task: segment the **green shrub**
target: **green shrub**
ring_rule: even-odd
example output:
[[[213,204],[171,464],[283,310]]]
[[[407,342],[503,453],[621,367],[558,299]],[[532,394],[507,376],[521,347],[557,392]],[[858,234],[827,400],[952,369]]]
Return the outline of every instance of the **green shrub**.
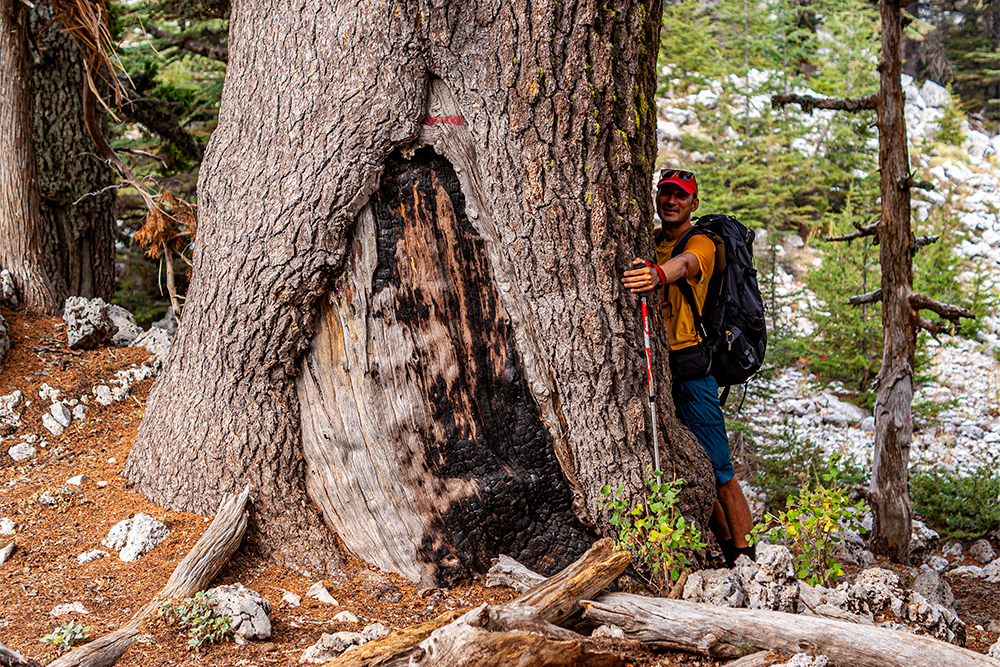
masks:
[[[940,532],[945,540],[977,538],[1000,526],[1000,475],[995,461],[978,468],[971,476],[962,476],[938,466],[912,472],[910,480],[910,497],[914,511],[924,518],[931,527]]]
[[[644,481],[649,490],[638,503],[634,503],[626,496],[623,484],[619,483],[616,489],[607,484],[601,488],[601,509],[610,508],[613,513],[610,523],[620,531],[615,546],[616,550],[629,550],[648,565],[652,572],[648,584],[662,594],[668,582],[677,580],[684,568],[691,564],[683,550],[699,550],[707,546],[702,540],[701,532],[684,518],[676,508],[679,487],[685,483],[682,478],[663,483],[661,471],[655,471]]]
[[[851,502],[843,492],[835,488],[829,489],[821,485],[812,490],[805,484],[798,495],[788,497],[786,510],[775,515],[767,514],[764,522],[755,526],[751,534],[751,544],[757,544],[763,538],[788,544],[792,552],[796,576],[813,586],[828,585],[843,574],[843,569],[830,553],[834,545],[840,541],[839,532],[844,529],[852,530],[862,533],[866,532],[861,523],[861,516],[865,509],[864,501]],[[822,475],[827,482],[836,481],[835,475]]]
[[[188,646],[197,650],[207,643],[216,643],[222,641],[230,630],[229,617],[217,615],[208,604],[208,600],[215,596],[199,590],[193,597],[182,600],[180,604],[173,605],[170,600],[162,603],[159,610],[159,615],[163,617],[168,625],[176,625],[181,629],[187,629],[189,638]]]
[[[43,637],[39,641],[42,643],[51,643],[62,651],[67,651],[76,643],[87,639],[91,630],[91,626],[84,626],[72,620],[70,622],[54,629],[52,633]]]

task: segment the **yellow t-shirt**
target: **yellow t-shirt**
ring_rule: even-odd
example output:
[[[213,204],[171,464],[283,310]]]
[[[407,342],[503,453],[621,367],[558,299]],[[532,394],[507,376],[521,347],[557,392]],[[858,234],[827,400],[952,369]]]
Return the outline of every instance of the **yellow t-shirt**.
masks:
[[[662,312],[669,338],[669,350],[677,350],[696,345],[701,339],[696,330],[692,311],[680,290],[671,285],[665,285]],[[716,245],[710,238],[703,234],[696,234],[688,239],[684,249],[684,253],[691,253],[697,258],[701,272],[699,276],[686,279],[691,286],[699,310],[703,312],[704,303],[706,299],[709,283],[715,267]],[[662,265],[669,261],[677,240],[663,240],[657,246],[657,263]]]

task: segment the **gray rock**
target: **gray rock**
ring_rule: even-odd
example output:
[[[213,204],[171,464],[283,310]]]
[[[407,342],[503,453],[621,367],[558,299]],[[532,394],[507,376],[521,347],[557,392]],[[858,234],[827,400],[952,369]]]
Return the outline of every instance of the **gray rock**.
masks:
[[[822,420],[825,423],[842,428],[847,426],[850,422],[850,419],[842,413],[838,412],[831,412],[823,415]]]
[[[89,300],[83,297],[68,297],[65,304],[63,319],[66,324],[68,346],[72,349],[92,349],[111,340],[117,329],[111,320],[107,312],[108,306],[102,299],[97,298]]]
[[[93,388],[96,401],[102,405],[107,406],[114,402],[114,398],[110,387],[106,385],[98,385]]]
[[[974,424],[964,424],[958,428],[959,434],[968,438],[975,440],[981,440],[985,434],[985,430]]]
[[[66,484],[70,485],[79,486],[87,479],[89,479],[89,475],[81,474],[72,477],[66,480]]]
[[[299,663],[321,664],[333,660],[349,648],[363,643],[363,638],[361,634],[356,632],[338,632],[330,634],[324,633],[316,644],[307,648],[299,659]]]
[[[874,416],[869,416],[864,418],[861,422],[860,426],[861,430],[867,433],[874,433],[876,427],[875,420]]]
[[[743,607],[746,601],[746,596],[735,573],[731,570],[723,569],[696,571],[690,575],[685,583],[682,595],[683,599],[693,602],[709,604],[717,606],[738,608]]]
[[[991,645],[986,654],[988,656],[995,659],[1000,660],[1000,640],[999,640],[992,645]]]
[[[46,412],[41,416],[42,425],[53,435],[58,436],[63,434],[66,428],[56,420],[51,413]]]
[[[955,568],[950,571],[948,575],[978,578],[982,578],[986,577],[984,569],[978,566],[967,565]]]
[[[6,354],[10,349],[12,345],[10,337],[10,332],[5,320],[1,314],[0,316],[0,363],[1,365]]]
[[[36,454],[36,449],[30,444],[26,442],[22,442],[13,446],[8,449],[8,454],[13,460],[18,462],[26,460],[30,458]]]
[[[118,552],[119,558],[125,562],[133,562],[148,552],[169,535],[169,531],[164,524],[145,514],[136,514],[134,518],[121,521],[111,529],[106,539],[102,541],[103,545]]]
[[[933,604],[948,607],[950,608],[954,606],[955,598],[950,586],[946,581],[942,580],[939,574],[935,570],[929,569],[918,574],[913,583],[912,590],[922,595],[925,599]]]
[[[984,539],[979,539],[970,546],[969,550],[969,554],[978,564],[985,564],[990,562],[998,556],[990,542]]]
[[[332,596],[322,581],[314,583],[307,591],[305,596],[325,603],[339,606],[339,602],[335,599]]]
[[[793,249],[798,249],[803,248],[805,244],[801,236],[797,234],[787,234],[782,237],[782,243],[787,247]]]
[[[117,331],[111,339],[113,344],[120,347],[130,346],[133,341],[143,333],[142,328],[137,324],[133,315],[125,309],[115,304],[112,304],[107,307],[107,314],[112,323],[117,327]]]
[[[4,517],[0,519],[0,535],[10,535],[14,534],[16,526],[14,522],[10,518]]]
[[[939,574],[944,573],[950,566],[949,561],[945,558],[938,556],[931,556],[926,563],[927,566]]]
[[[827,656],[821,654],[814,656],[807,653],[800,653],[793,655],[787,662],[775,664],[774,667],[827,667],[829,660]]]
[[[364,571],[358,575],[361,582],[361,588],[365,592],[380,600],[396,603],[402,599],[402,595],[394,583],[387,577],[381,574],[370,571]]]
[[[0,424],[11,426],[18,429],[21,425],[21,413],[16,409],[22,400],[22,394],[18,389],[11,393],[0,397]]]
[[[940,537],[938,533],[919,520],[913,520],[911,528],[911,538],[910,553],[911,557],[918,559],[935,548],[939,541]]]
[[[289,606],[296,607],[300,606],[302,598],[299,596],[289,591],[285,591],[282,597],[282,601],[288,604]]]
[[[0,550],[0,565],[4,564],[13,552],[15,548],[15,542],[11,541],[8,545],[1,549]]]
[[[86,405],[82,404],[79,404],[73,407],[72,416],[75,421],[85,421],[88,409]]]
[[[58,389],[52,387],[47,383],[43,383],[38,392],[39,397],[43,400],[49,401],[53,403],[57,401],[62,392]]]
[[[245,639],[266,639],[271,636],[272,626],[270,620],[271,604],[258,593],[239,583],[216,587],[207,592],[211,596],[207,603],[218,615],[228,617],[233,633]]]
[[[84,564],[95,560],[109,556],[108,552],[96,549],[78,555],[77,559],[80,564]]]
[[[824,401],[827,409],[834,413],[842,414],[849,422],[854,423],[860,422],[865,418],[866,414],[861,408],[850,403],[839,399],[836,395],[829,392],[825,392],[821,394],[820,399]]]
[[[144,347],[156,356],[157,360],[161,363],[165,361],[170,349],[172,339],[172,335],[165,330],[154,326],[147,331],[136,338],[131,345],[134,347]]]
[[[743,555],[738,558],[734,570],[747,599],[747,606],[752,609],[767,609],[792,613],[798,608],[799,585],[795,577],[792,557],[787,547],[774,545],[760,544],[757,548],[757,560],[755,564]]]
[[[0,272],[0,300],[4,301],[14,307],[18,306],[18,300],[15,283],[12,274],[5,269]]]
[[[361,632],[364,643],[387,636],[391,633],[391,629],[380,623],[374,623],[366,626]]]
[[[963,559],[964,557],[964,552],[963,545],[959,542],[953,542],[942,547],[942,553],[946,556],[954,558]]]
[[[55,402],[50,407],[49,412],[55,420],[57,422],[65,428],[69,426],[72,422],[72,414],[68,407],[63,402]]]
[[[929,80],[923,84],[920,90],[920,95],[928,107],[946,108],[952,104],[951,96],[946,88]]]
[[[176,332],[178,326],[178,322],[173,311],[172,307],[170,307],[164,317],[160,320],[156,321],[151,324],[151,328],[155,328],[163,330],[172,337]]]
[[[1000,558],[997,558],[983,568],[984,576],[989,583],[1000,583]]]

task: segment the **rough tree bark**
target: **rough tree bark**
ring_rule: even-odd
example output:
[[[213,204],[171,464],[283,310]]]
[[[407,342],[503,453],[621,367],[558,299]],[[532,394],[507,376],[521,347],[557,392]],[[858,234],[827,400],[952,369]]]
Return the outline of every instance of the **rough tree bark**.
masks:
[[[21,301],[34,310],[49,313],[59,312],[66,294],[66,283],[60,272],[55,248],[42,212],[38,170],[33,133],[34,96],[32,86],[32,67],[28,49],[29,7],[18,0],[0,0],[0,267],[9,270],[13,276]]]
[[[331,527],[349,550],[384,568],[424,583],[444,584],[485,568],[500,550],[547,574],[583,552],[601,529],[598,487],[613,478],[639,489],[652,452],[637,301],[620,287],[619,275],[634,255],[652,216],[650,176],[655,149],[653,96],[660,0],[634,0],[611,8],[594,1],[508,0],[444,3],[384,0],[372,3],[311,0],[263,9],[258,0],[233,4],[229,63],[221,113],[201,170],[199,246],[184,319],[163,374],[155,386],[125,473],[132,484],[161,505],[207,512],[221,492],[254,483],[258,542],[286,564],[331,574],[339,564]],[[699,446],[671,415],[666,364],[657,365],[666,471],[689,480],[682,510],[704,526],[714,493],[710,465]]]
[[[98,156],[84,120],[82,90],[85,85],[84,62],[77,44],[58,22],[46,29],[54,14],[49,3],[38,3],[32,11],[30,24],[35,35],[35,62],[33,79],[35,92],[35,141],[41,197],[41,214],[49,228],[59,272],[66,284],[66,294],[111,300],[115,287],[114,256],[114,191],[105,189],[117,180],[109,164]]]

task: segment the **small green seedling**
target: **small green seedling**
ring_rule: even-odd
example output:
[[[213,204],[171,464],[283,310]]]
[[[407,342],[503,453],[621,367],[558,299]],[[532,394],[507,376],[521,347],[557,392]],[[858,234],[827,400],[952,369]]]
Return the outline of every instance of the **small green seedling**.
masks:
[[[87,639],[91,630],[91,626],[84,626],[72,620],[70,622],[54,629],[52,633],[41,638],[39,641],[46,644],[52,644],[57,647],[62,651],[67,651],[76,643]]]
[[[177,625],[180,629],[188,631],[188,644],[190,648],[197,650],[206,644],[221,642],[230,631],[230,625],[228,617],[219,615],[214,612],[207,602],[215,596],[199,590],[193,597],[183,599],[179,604],[174,604],[170,601],[162,602],[158,612],[167,625]]]

